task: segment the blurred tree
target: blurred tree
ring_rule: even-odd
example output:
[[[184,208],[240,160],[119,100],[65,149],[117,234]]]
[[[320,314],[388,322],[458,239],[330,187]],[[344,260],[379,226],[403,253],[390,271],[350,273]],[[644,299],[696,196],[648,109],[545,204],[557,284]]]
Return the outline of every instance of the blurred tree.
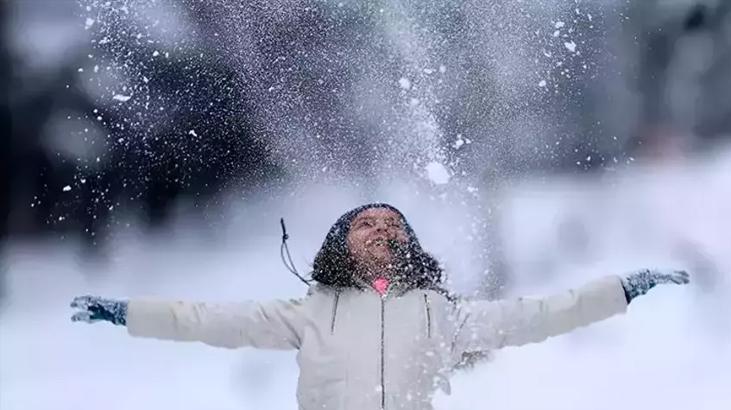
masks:
[[[731,41],[727,31],[731,21],[731,2],[697,1],[682,3],[655,1],[633,2],[628,10],[629,22],[626,28],[627,35],[623,51],[637,54],[636,77],[629,80],[633,90],[639,98],[639,113],[634,121],[633,138],[627,148],[633,151],[658,152],[665,145],[674,145],[680,137],[690,149],[704,148],[708,143],[731,135],[731,102],[727,97],[731,91],[731,73],[727,68],[731,60]]]
[[[5,275],[6,271],[5,252],[5,247],[8,234],[11,203],[11,184],[13,168],[12,143],[12,128],[10,107],[11,59],[7,41],[8,36],[7,23],[7,2],[0,2],[0,301],[5,294]]]
[[[13,167],[11,163],[13,159],[11,154],[12,148],[12,129],[10,109],[10,93],[11,59],[7,41],[8,34],[7,27],[7,4],[4,2],[0,2],[0,253],[2,250],[2,245],[8,233],[8,221],[10,213],[10,208],[11,196],[10,192],[11,174]]]
[[[145,72],[130,79],[145,84],[147,100],[138,105],[113,99],[115,87],[125,86],[119,77],[110,82],[89,75],[82,69],[89,64],[89,48],[72,49],[46,72],[25,69],[27,62],[5,58],[0,61],[2,86],[9,85],[13,65],[18,74],[9,93],[12,115],[0,118],[4,127],[12,118],[12,128],[1,136],[6,147],[1,153],[8,158],[0,166],[13,176],[12,191],[0,198],[0,203],[13,217],[10,225],[3,224],[4,235],[31,236],[46,234],[81,237],[92,247],[102,241],[119,220],[118,215],[135,216],[149,227],[163,227],[175,205],[182,201],[201,211],[226,187],[245,195],[264,181],[281,177],[281,173],[269,158],[267,143],[253,134],[248,111],[242,104],[234,70],[220,63],[215,56],[201,55],[194,49],[182,50],[170,49],[178,58],[149,59],[155,50],[124,33],[134,26],[132,21],[122,21],[113,48],[105,50],[103,44],[94,51],[102,55],[96,65],[122,70],[126,67],[145,67]],[[9,54],[4,35],[0,53]],[[132,51],[123,58],[113,53],[120,50]],[[99,45],[104,35],[100,34],[92,43]],[[39,2],[25,7],[42,6]],[[152,107],[143,107],[152,100]]]

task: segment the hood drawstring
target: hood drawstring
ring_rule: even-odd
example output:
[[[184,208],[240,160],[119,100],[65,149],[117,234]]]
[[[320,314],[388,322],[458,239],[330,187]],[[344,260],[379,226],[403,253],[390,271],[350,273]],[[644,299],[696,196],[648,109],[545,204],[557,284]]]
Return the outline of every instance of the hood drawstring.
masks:
[[[334,334],[335,327],[339,301],[340,295],[340,291],[339,291],[335,294],[334,298],[332,311],[331,326],[331,334]]]
[[[286,268],[300,280],[308,286],[310,286],[310,281],[301,276],[297,270],[293,262],[288,248],[287,241],[289,239],[289,235],[287,234],[284,219],[280,217],[280,222],[282,230],[282,243],[280,247],[280,254],[282,261]],[[285,257],[285,252],[286,254],[286,260]]]

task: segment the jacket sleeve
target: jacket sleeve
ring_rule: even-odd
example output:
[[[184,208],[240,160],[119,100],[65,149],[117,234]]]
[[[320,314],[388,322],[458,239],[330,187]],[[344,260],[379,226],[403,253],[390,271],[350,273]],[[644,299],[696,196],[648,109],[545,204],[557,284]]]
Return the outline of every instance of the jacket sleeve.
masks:
[[[296,349],[300,346],[302,330],[304,324],[302,300],[277,300],[265,302],[251,302],[224,304],[197,303],[180,301],[166,301],[139,299],[133,300],[128,303],[127,324],[128,333],[133,336],[180,341],[199,341],[216,347],[235,348],[248,346],[269,349]]]
[[[494,301],[468,301],[458,304],[458,325],[454,343],[455,353],[459,354],[500,348],[506,346],[517,346],[529,343],[541,342],[549,337],[559,335],[626,311],[627,303],[620,277],[610,276],[589,283],[575,290],[572,289],[549,297],[536,299],[520,298],[516,300]]]

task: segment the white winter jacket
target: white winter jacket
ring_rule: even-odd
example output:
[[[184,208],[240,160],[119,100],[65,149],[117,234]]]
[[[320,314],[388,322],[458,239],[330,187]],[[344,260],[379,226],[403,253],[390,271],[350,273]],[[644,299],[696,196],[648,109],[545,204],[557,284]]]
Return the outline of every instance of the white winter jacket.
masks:
[[[452,301],[432,290],[413,289],[400,292],[391,288],[387,296],[382,297],[374,291],[351,288],[338,289],[320,285],[312,287],[303,299],[219,304],[142,300],[131,300],[128,306],[127,325],[130,335],[182,341],[198,341],[225,348],[252,347],[274,349],[298,349],[297,361],[300,371],[297,393],[300,410],[342,409],[353,410],[431,409],[431,396],[439,386],[448,391],[448,376],[465,353],[477,352],[540,341],[625,311],[627,303],[619,277],[611,276],[594,281],[580,288],[541,299],[520,299],[495,302],[483,301]]]

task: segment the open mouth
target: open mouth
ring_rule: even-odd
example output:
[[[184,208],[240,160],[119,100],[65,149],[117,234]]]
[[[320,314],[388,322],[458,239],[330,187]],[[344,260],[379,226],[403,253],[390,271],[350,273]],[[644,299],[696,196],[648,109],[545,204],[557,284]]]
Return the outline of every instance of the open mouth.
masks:
[[[366,242],[367,247],[368,246],[377,247],[389,248],[390,247],[389,242],[387,239],[383,238],[379,238],[371,240],[370,240]]]

